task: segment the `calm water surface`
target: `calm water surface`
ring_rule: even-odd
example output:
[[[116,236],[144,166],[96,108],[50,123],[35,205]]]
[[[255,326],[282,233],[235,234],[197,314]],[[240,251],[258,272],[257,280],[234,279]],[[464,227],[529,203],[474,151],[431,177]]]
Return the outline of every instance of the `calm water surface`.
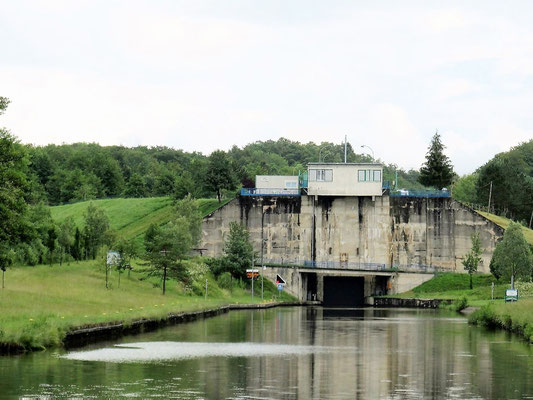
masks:
[[[0,357],[0,398],[41,398],[45,399],[68,398],[278,399],[407,399],[411,398],[508,399],[533,398],[533,353],[530,346],[519,339],[504,332],[492,332],[469,326],[464,318],[436,310],[382,309],[278,308],[258,311],[234,311],[218,317],[176,326],[145,334],[69,351],[49,351],[13,357]]]

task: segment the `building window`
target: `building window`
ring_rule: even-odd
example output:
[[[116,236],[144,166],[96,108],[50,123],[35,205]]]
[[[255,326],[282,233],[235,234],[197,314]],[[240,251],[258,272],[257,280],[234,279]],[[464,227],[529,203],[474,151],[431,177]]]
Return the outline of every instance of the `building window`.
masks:
[[[285,181],[285,187],[288,188],[297,188],[297,182],[293,181]]]
[[[358,170],[358,181],[361,182],[381,182],[381,170]]]
[[[326,182],[331,182],[333,179],[333,170],[331,169],[310,169],[309,172],[309,181]]]

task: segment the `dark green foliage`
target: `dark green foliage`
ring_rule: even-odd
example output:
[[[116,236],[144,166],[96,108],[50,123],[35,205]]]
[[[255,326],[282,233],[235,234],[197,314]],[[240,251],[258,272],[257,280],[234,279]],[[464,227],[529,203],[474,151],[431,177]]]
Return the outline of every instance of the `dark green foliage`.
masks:
[[[245,227],[241,224],[236,222],[231,222],[229,234],[224,247],[224,256],[216,263],[212,266],[214,274],[219,274],[225,272],[229,272],[233,277],[245,279],[246,275],[246,269],[251,267],[254,254],[252,245],[249,238],[249,234]]]
[[[477,199],[477,191],[476,186],[478,178],[478,173],[474,173],[461,177],[454,183],[452,191],[453,198],[462,202],[471,204],[476,203]]]
[[[459,312],[463,310],[468,307],[468,300],[466,296],[464,296],[459,299],[455,300],[454,299],[452,306],[454,311]]]
[[[482,261],[481,255],[483,251],[481,248],[481,244],[479,236],[479,233],[475,233],[471,238],[472,246],[471,250],[466,254],[462,262],[466,271],[468,271],[470,278],[470,289],[473,289],[472,276],[477,271],[479,263]]]
[[[49,263],[51,267],[53,260],[53,256],[56,246],[57,234],[55,226],[52,225],[48,230],[47,235],[46,246],[48,249]]]
[[[95,260],[98,249],[108,241],[109,221],[107,216],[103,210],[90,203],[85,214],[85,225],[83,233],[85,238],[85,247],[87,258],[88,256]]]
[[[491,270],[495,277],[501,277],[507,281],[512,278],[527,281],[531,280],[533,257],[529,245],[525,239],[520,224],[511,222],[507,228],[504,234],[503,240],[497,245],[492,258],[490,266]]]
[[[82,258],[83,251],[82,250],[82,244],[83,242],[81,232],[77,226],[75,230],[74,241],[71,254],[73,258],[77,261],[81,260]]]
[[[58,238],[58,243],[60,251],[60,258],[59,262],[61,267],[63,260],[64,254],[70,255],[73,246],[75,242],[75,232],[79,232],[76,226],[75,226],[73,218],[69,217],[64,220],[59,226]]]
[[[136,241],[133,239],[129,239],[120,238],[114,247],[115,251],[117,251],[119,255],[119,259],[116,268],[119,274],[118,285],[120,288],[120,277],[124,271],[128,270],[128,275],[131,270],[131,260],[139,255],[139,252]]]
[[[441,189],[450,186],[454,178],[454,174],[450,159],[443,153],[445,147],[441,141],[440,136],[437,131],[433,137],[426,156],[426,161],[420,170],[419,182],[425,186],[436,187],[434,188]]]
[[[209,162],[205,179],[210,188],[216,193],[220,203],[221,200],[221,191],[224,189],[233,189],[236,185],[236,179],[233,167],[229,158],[225,152],[219,150],[212,153],[209,158]]]
[[[528,223],[533,209],[533,139],[513,148],[508,152],[498,154],[478,170],[478,179],[476,183],[477,202],[488,206],[490,187],[492,181],[491,208],[498,214]]]
[[[140,174],[134,173],[131,177],[126,187],[124,194],[127,197],[131,197],[136,198],[145,197],[147,192],[144,181]]]

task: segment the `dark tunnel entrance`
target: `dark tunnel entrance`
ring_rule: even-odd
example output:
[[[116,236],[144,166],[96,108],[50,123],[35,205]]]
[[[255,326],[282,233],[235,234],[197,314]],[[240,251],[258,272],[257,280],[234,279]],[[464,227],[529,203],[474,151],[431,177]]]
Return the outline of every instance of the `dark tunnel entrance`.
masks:
[[[323,305],[327,307],[359,307],[364,305],[364,277],[351,277],[325,276],[323,281],[324,285],[324,296]]]

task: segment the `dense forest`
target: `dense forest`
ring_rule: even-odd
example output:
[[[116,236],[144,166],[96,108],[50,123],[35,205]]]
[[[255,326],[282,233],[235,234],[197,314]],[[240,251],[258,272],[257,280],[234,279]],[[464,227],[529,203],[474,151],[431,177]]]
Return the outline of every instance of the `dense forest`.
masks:
[[[533,139],[512,148],[507,152],[499,153],[473,173],[460,178],[454,185],[454,197],[464,202],[472,204],[477,208],[485,209],[489,208],[489,197],[490,199],[490,211],[496,214],[508,217],[521,222],[526,225],[530,224],[533,214]]]
[[[311,143],[303,144],[281,138],[276,141],[255,142],[240,148],[235,146],[226,152],[217,151],[208,156],[198,153],[190,153],[166,147],[134,147],[112,146],[106,147],[95,144],[79,143],[68,145],[26,146],[29,159],[29,178],[31,186],[29,202],[35,204],[41,202],[52,205],[98,198],[115,197],[138,197],[171,196],[182,199],[188,192],[197,198],[214,196],[219,192],[230,196],[242,186],[253,187],[255,176],[263,174],[295,175],[306,170],[307,163],[319,161],[344,162],[344,145],[325,142],[319,144]],[[393,165],[386,165],[384,174],[385,180],[393,181],[397,170],[400,187],[420,188],[417,171],[404,171]],[[372,162],[371,156],[356,153],[348,143],[347,162]]]

